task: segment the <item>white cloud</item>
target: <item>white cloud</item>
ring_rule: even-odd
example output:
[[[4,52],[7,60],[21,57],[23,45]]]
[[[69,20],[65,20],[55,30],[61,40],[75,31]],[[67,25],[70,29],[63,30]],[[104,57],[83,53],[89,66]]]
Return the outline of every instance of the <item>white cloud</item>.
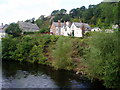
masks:
[[[18,20],[24,20],[29,19],[33,17],[37,18],[42,14],[49,15],[52,10],[60,8],[59,7],[59,0],[23,0],[25,1],[21,0],[7,0],[7,3],[4,3],[0,4],[0,18],[1,16],[0,21],[0,23],[7,23],[16,22]]]
[[[17,22],[19,19],[19,21],[33,18],[33,17],[37,18],[41,15],[48,15],[54,10],[60,9],[63,8],[68,10],[68,11],[73,8],[82,7],[80,6],[86,5],[84,6],[91,4],[89,3],[93,3],[98,4],[96,3],[103,1],[101,0],[95,0],[94,2],[91,0],[0,0],[0,23],[6,23]]]

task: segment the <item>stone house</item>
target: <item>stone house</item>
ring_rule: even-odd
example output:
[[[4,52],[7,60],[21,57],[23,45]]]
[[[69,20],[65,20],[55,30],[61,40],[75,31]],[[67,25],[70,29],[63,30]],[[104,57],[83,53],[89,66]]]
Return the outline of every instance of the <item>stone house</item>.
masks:
[[[82,23],[74,22],[71,24],[70,22],[66,22],[62,23],[60,21],[58,22],[53,22],[50,29],[50,33],[56,35],[70,36],[79,37],[83,37],[83,34],[87,32],[91,31],[91,27],[86,23]]]
[[[56,22],[53,22],[50,28],[50,34],[57,35],[62,35],[63,34],[61,30],[61,27],[62,29],[65,25],[65,24],[60,22],[60,21]]]
[[[18,21],[18,24],[19,26],[22,31],[22,33],[27,32],[35,32],[40,30],[38,26],[35,24],[29,23],[31,22],[26,22]]]

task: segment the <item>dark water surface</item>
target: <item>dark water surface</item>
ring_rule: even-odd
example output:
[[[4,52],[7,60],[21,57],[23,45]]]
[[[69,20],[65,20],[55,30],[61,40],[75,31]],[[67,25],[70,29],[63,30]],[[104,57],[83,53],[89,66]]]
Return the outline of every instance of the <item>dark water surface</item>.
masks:
[[[105,88],[99,82],[95,82],[91,83],[91,81],[84,77],[79,75],[79,76],[74,73],[74,72],[62,70],[55,70],[52,68],[51,67],[42,65],[24,64],[9,62],[3,62],[2,65],[2,88]]]

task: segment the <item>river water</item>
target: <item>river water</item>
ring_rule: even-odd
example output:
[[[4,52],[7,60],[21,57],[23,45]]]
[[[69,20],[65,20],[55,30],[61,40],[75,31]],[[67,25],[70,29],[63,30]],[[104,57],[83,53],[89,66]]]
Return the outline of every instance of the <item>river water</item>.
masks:
[[[34,64],[24,64],[12,62],[3,62],[2,65],[2,88],[87,88],[85,89],[94,88],[105,88],[98,82],[92,82],[88,79],[85,77],[78,75],[71,71],[59,70],[55,70],[52,68],[48,66]]]

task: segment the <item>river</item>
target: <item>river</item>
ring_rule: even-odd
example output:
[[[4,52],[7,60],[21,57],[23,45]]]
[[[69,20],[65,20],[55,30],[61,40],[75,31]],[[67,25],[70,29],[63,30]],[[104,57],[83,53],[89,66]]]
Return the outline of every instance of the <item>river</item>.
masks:
[[[61,70],[55,70],[52,68],[48,66],[33,64],[24,64],[12,62],[3,62],[2,65],[2,88],[87,88],[85,89],[92,88],[104,88],[100,82],[92,82],[87,78],[80,75],[76,75],[75,73],[71,71]]]

